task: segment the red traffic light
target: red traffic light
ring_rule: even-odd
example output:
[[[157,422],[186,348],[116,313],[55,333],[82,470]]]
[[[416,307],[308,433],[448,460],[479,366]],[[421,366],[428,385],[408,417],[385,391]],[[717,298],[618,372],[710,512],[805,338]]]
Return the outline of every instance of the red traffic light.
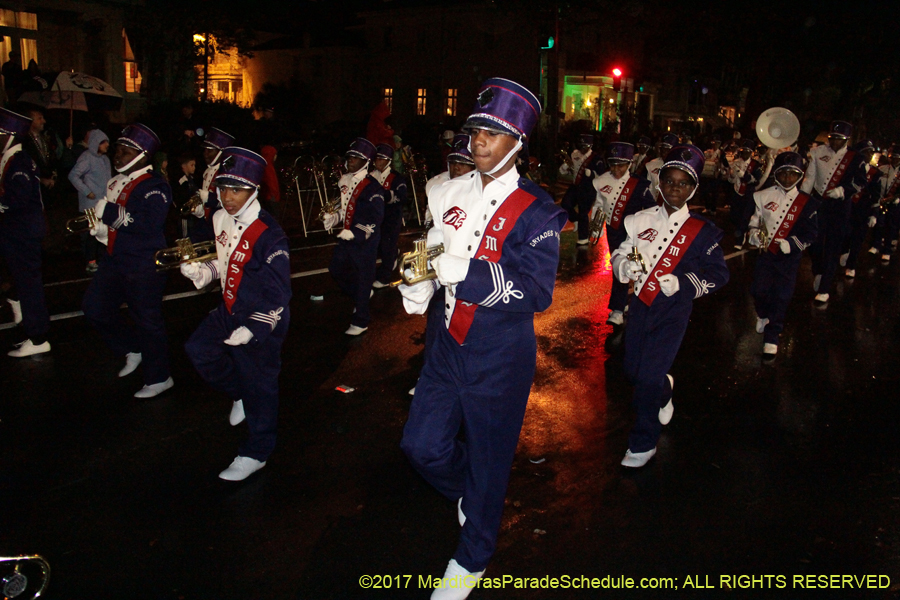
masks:
[[[614,68],[612,71],[613,75],[617,78],[622,76],[623,72],[618,68]]]

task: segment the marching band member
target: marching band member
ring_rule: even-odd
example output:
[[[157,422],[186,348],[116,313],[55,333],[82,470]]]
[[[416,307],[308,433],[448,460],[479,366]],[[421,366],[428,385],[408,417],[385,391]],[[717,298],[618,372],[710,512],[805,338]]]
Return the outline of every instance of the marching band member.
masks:
[[[0,144],[3,148],[0,160],[0,249],[12,277],[18,300],[10,300],[15,312],[21,311],[21,323],[17,313],[15,319],[21,328],[20,342],[7,355],[18,358],[49,352],[51,347],[47,337],[50,322],[45,300],[42,276],[41,248],[46,229],[39,175],[35,162],[22,148],[21,141],[30,129],[32,119],[0,107]]]
[[[447,161],[447,171],[435,176],[428,180],[425,187],[426,196],[430,195],[432,189],[451,179],[467,174],[475,169],[475,164],[469,149],[470,138],[469,134],[461,133],[455,135],[452,145],[452,151],[448,154]],[[426,216],[426,221],[432,220]]]
[[[753,197],[755,209],[750,221],[750,244],[755,247],[761,246],[760,231],[764,224],[767,236],[766,245],[756,262],[751,290],[757,315],[756,332],[764,334],[763,356],[768,359],[774,358],[777,352],[779,336],[784,328],[784,319],[793,294],[802,253],[816,238],[817,223],[816,214],[819,201],[800,191],[798,186],[803,176],[804,160],[795,152],[785,152],[775,157],[774,172],[776,185],[755,193]]]
[[[710,138],[711,148],[705,151],[705,157],[704,172],[701,176],[701,181],[704,188],[704,214],[716,215],[720,184],[721,160],[723,152],[721,148],[721,140],[719,136],[715,135]]]
[[[762,171],[761,162],[752,157],[756,144],[752,139],[743,139],[739,155],[733,162],[730,168],[728,181],[733,185],[731,200],[730,220],[735,229],[735,239],[734,248],[739,251],[743,246],[749,219],[753,209],[750,200],[757,186],[761,181]]]
[[[218,476],[223,480],[240,481],[264,467],[275,446],[279,395],[278,379],[281,367],[281,349],[289,327],[291,290],[289,246],[287,238],[275,219],[260,207],[258,196],[266,165],[264,157],[243,148],[229,147],[223,150],[219,169],[214,181],[223,208],[213,215],[217,258],[210,262],[182,264],[181,271],[199,289],[220,278],[224,301],[207,316],[185,345],[186,352],[202,378],[217,389],[226,393],[233,400],[229,421],[233,426],[247,420],[249,438],[240,446],[238,457]]]
[[[890,163],[881,167],[882,177],[881,181],[880,198],[878,205],[879,226],[875,233],[875,240],[872,247],[876,249],[876,253],[880,252],[882,261],[886,262],[890,261],[890,257],[900,224],[900,183],[900,148],[894,146],[890,152]]]
[[[395,270],[398,253],[398,239],[403,222],[402,211],[408,200],[407,194],[408,188],[406,178],[391,168],[391,164],[393,157],[393,147],[387,144],[377,144],[376,149],[376,157],[374,161],[374,167],[370,174],[382,187],[385,201],[380,243],[376,257],[381,259],[381,263],[376,269],[376,278],[372,285],[376,288],[383,288],[390,284]]]
[[[442,243],[446,251],[432,260],[438,279],[400,287],[405,308],[410,314],[424,314],[433,298],[427,328],[436,338],[426,346],[425,364],[415,391],[401,446],[418,472],[441,493],[457,504],[457,515],[462,528],[458,546],[432,599],[465,599],[495,551],[510,471],[535,370],[536,346],[533,324],[534,313],[546,310],[551,303],[559,254],[559,233],[567,219],[540,187],[519,176],[514,166],[518,154],[539,117],[541,106],[532,92],[507,79],[488,79],[479,92],[476,107],[463,128],[472,135],[471,148],[477,171],[449,181],[433,190],[429,202],[437,223],[428,233],[428,246]],[[465,430],[465,442],[456,436]]]
[[[162,298],[167,276],[156,271],[155,252],[165,247],[164,227],[167,214],[172,201],[172,193],[168,182],[152,171],[151,158],[160,147],[160,141],[154,132],[144,125],[136,123],[125,128],[118,139],[113,165],[118,173],[107,184],[105,198],[98,201],[94,210],[100,222],[91,232],[107,248],[101,255],[98,269],[85,294],[82,311],[112,351],[126,359],[126,364],[119,372],[119,377],[128,376],[143,362],[144,387],[133,396],[137,398],[152,398],[174,386],[170,373],[166,331],[162,313]],[[135,328],[125,322],[120,309],[123,302],[127,303],[130,316]]]
[[[609,248],[612,253],[625,239],[625,231],[622,225],[624,218],[641,210],[655,206],[656,203],[649,189],[649,183],[646,179],[630,176],[629,168],[632,163],[634,148],[630,143],[614,142],[609,145],[607,155],[608,171],[593,180],[593,185],[596,191],[596,199],[592,212],[592,221],[598,209],[606,216],[605,221]],[[628,284],[618,281],[614,276],[609,302],[610,312],[607,323],[618,327],[624,323],[624,311],[628,298]]]
[[[350,326],[344,333],[355,337],[366,331],[371,320],[369,302],[376,273],[376,257],[378,252],[385,207],[385,191],[376,179],[368,174],[368,164],[376,158],[376,147],[364,138],[356,138],[346,153],[348,171],[339,181],[342,207],[340,215],[336,214],[329,215],[325,223],[326,229],[331,229],[342,220],[343,227],[339,234],[329,269],[340,289],[354,301],[355,307]]]
[[[215,178],[220,166],[223,149],[232,145],[235,140],[233,136],[213,126],[207,133],[202,145],[204,162],[208,165],[203,174],[202,182],[199,192],[201,203],[194,209],[193,216],[202,220],[198,226],[191,228],[191,241],[195,243],[213,239],[212,215],[222,206],[216,194]]]
[[[846,251],[840,258],[840,265],[845,268],[845,277],[854,279],[856,266],[862,245],[869,230],[876,225],[881,185],[882,172],[877,165],[869,164],[876,149],[872,140],[866,139],[854,145],[852,150],[858,153],[865,169],[865,185],[851,196],[850,232],[844,247]],[[897,161],[900,165],[900,155]]]
[[[565,177],[570,178],[574,181],[582,166],[591,156],[594,142],[593,133],[579,134],[577,146],[571,153],[569,161],[563,162],[559,168],[559,174]]]
[[[851,197],[865,185],[865,175],[857,154],[847,148],[847,140],[852,134],[852,125],[844,121],[834,121],[831,125],[827,144],[823,144],[812,150],[801,190],[821,201],[818,211],[818,225],[817,240],[810,248],[814,278],[814,289],[817,293],[814,300],[817,305],[823,306],[827,303],[849,227]]]
[[[643,467],[655,454],[661,427],[671,420],[674,409],[672,401],[673,378],[669,373],[688,325],[694,300],[720,289],[728,282],[729,274],[719,242],[723,232],[707,219],[689,213],[687,203],[696,193],[704,161],[704,154],[694,146],[674,146],[660,172],[659,191],[662,205],[647,209],[625,218],[626,239],[614,252],[612,258],[613,272],[622,283],[634,282],[634,295],[629,306],[629,323],[625,335],[625,375],[635,387],[633,401],[637,419],[628,439],[628,448],[621,465],[634,468]]]
[[[635,155],[629,168],[631,174],[637,177],[646,178],[647,164],[650,160],[648,153],[651,142],[650,138],[646,136],[640,136],[636,146]]]
[[[655,201],[659,202],[659,173],[671,148],[679,143],[678,136],[668,133],[663,136],[657,144],[657,157],[647,163],[647,178],[650,183],[650,189]]]
[[[606,164],[602,157],[592,151],[592,147],[587,144],[593,144],[593,134],[582,134],[580,141],[580,148],[584,149],[573,183],[567,190],[562,198],[561,207],[568,212],[569,221],[576,223],[577,245],[583,246],[588,244],[590,240],[590,212],[594,202],[596,193],[593,186],[593,179],[606,170]],[[573,151],[573,166],[575,163],[575,151]]]

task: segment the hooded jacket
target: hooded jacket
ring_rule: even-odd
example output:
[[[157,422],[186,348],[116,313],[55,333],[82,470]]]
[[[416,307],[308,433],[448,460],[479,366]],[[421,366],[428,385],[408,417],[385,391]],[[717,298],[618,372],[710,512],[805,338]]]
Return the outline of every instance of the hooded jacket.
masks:
[[[109,158],[105,155],[98,154],[99,145],[108,139],[107,135],[96,128],[89,133],[88,144],[88,149],[80,155],[75,165],[67,177],[78,192],[79,211],[94,207],[99,200],[104,198],[106,193],[106,185],[111,177],[111,167]],[[87,197],[92,192],[96,196],[92,199]]]

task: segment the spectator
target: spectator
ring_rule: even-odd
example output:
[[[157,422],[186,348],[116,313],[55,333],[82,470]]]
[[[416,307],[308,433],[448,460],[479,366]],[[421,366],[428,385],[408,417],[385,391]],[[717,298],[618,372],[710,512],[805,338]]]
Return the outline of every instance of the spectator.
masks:
[[[78,193],[78,207],[81,212],[94,208],[99,200],[105,198],[107,184],[111,177],[111,168],[109,159],[106,155],[109,147],[109,138],[101,130],[95,129],[88,133],[87,150],[82,153],[69,173],[68,178]],[[86,231],[81,234],[82,249],[86,263],[86,271],[91,273],[97,270],[97,255],[99,244],[94,237]]]
[[[275,166],[275,162],[277,159],[277,150],[272,146],[266,145],[261,148],[260,153],[265,159],[267,164],[264,172],[260,192],[260,199],[263,208],[278,220],[281,213],[281,202],[280,187]]]
[[[18,51],[13,51],[9,53],[9,61],[4,63],[0,71],[4,79],[4,87],[7,97],[7,104],[15,102],[21,94],[24,81],[24,72],[21,65],[21,57]]]
[[[372,110],[368,124],[366,139],[376,146],[381,143],[388,144],[394,147],[393,130],[387,122],[391,114],[386,102],[383,101]]]

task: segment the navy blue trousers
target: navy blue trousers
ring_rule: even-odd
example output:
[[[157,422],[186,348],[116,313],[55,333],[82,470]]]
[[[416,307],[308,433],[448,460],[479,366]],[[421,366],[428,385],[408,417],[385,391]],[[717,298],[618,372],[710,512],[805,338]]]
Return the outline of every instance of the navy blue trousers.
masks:
[[[42,277],[41,238],[22,237],[10,235],[7,229],[0,233],[0,252],[4,258],[14,284],[22,310],[22,327],[26,336],[35,343],[44,343],[49,329],[49,316],[45,298]]]
[[[850,226],[850,231],[844,246],[844,251],[849,254],[845,266],[849,269],[855,269],[858,262],[858,257],[869,230],[868,223],[870,199],[866,198],[854,204],[851,211]]]
[[[687,328],[692,308],[692,301],[680,301],[665,297],[660,293],[655,300],[653,306],[649,307],[635,295],[630,304],[628,325],[625,330],[625,344],[624,367],[627,380],[634,386],[633,407],[636,413],[636,420],[629,437],[629,449],[634,453],[649,451],[656,447],[662,428],[658,417],[659,409],[667,404],[672,394],[672,388],[666,376],[674,361]]]
[[[742,238],[736,240],[736,243],[740,243],[744,235],[749,230],[749,222],[754,204],[752,198],[752,194],[748,192],[745,196],[741,196],[732,189],[731,200],[730,220],[735,229],[736,237]]]
[[[809,252],[812,263],[812,275],[822,275],[817,293],[830,293],[836,272],[839,267],[840,256],[843,252],[846,238],[849,234],[850,226],[850,201],[823,198],[817,213],[818,225],[818,234],[816,242],[810,246]]]
[[[484,569],[495,551],[509,476],[535,371],[536,351],[533,323],[529,322],[461,346],[452,338],[444,325],[442,307],[438,304],[432,312],[437,318],[429,318],[428,329],[435,336],[427,347],[425,364],[416,388],[401,446],[416,470],[441,493],[454,502],[463,497],[462,508],[467,518],[453,557],[461,566],[472,572]]]
[[[879,216],[879,225],[875,233],[874,245],[880,250],[882,254],[890,254],[892,251],[892,242],[898,238],[898,231],[900,231],[900,208],[896,205],[892,205],[886,214]]]
[[[578,240],[590,238],[590,212],[595,200],[591,195],[580,190],[581,184],[577,185],[573,184],[566,192],[563,197],[561,202],[561,206],[568,214],[568,218],[570,222],[577,223],[577,230]]]
[[[335,248],[329,270],[332,276],[343,293],[350,297],[356,309],[351,320],[352,324],[361,327],[367,327],[371,320],[369,306],[370,294],[376,275],[376,259],[380,238],[371,238],[361,245],[356,243],[339,239]]]
[[[396,273],[395,262],[398,256],[398,241],[402,223],[402,214],[400,204],[396,203],[385,206],[385,215],[383,220],[377,258],[381,258],[381,263],[376,268],[376,279],[380,282],[386,284],[399,278]]]
[[[624,311],[628,301],[628,292],[629,284],[623,284],[618,279],[613,272],[611,292],[608,307],[610,311]],[[613,253],[627,237],[624,229],[624,225],[620,225],[620,230],[610,230],[608,224],[606,228],[607,239],[610,253]]]
[[[223,392],[233,401],[242,400],[249,433],[248,439],[239,447],[239,455],[266,462],[275,447],[279,396],[279,377],[281,366],[281,348],[289,325],[289,313],[286,307],[274,331],[262,341],[254,338],[245,345],[231,346],[223,342],[239,327],[223,303],[204,319],[185,345],[187,354],[203,380],[219,391]]]
[[[158,273],[154,270],[144,270],[136,271],[120,264],[118,260],[110,256],[104,249],[99,260],[99,266],[84,296],[82,309],[86,317],[110,349],[116,354],[123,357],[130,352],[142,353],[142,368],[144,384],[149,385],[165,381],[170,377],[167,337],[162,312],[162,297],[167,278],[165,273]],[[127,303],[131,324],[126,321],[120,309],[122,303]]]
[[[764,332],[764,343],[778,344],[780,334],[784,328],[784,319],[794,291],[800,263],[800,255],[794,248],[791,255],[773,255],[768,251],[759,255],[755,265],[754,276],[750,291],[754,299],[755,309],[758,317],[769,320]]]

